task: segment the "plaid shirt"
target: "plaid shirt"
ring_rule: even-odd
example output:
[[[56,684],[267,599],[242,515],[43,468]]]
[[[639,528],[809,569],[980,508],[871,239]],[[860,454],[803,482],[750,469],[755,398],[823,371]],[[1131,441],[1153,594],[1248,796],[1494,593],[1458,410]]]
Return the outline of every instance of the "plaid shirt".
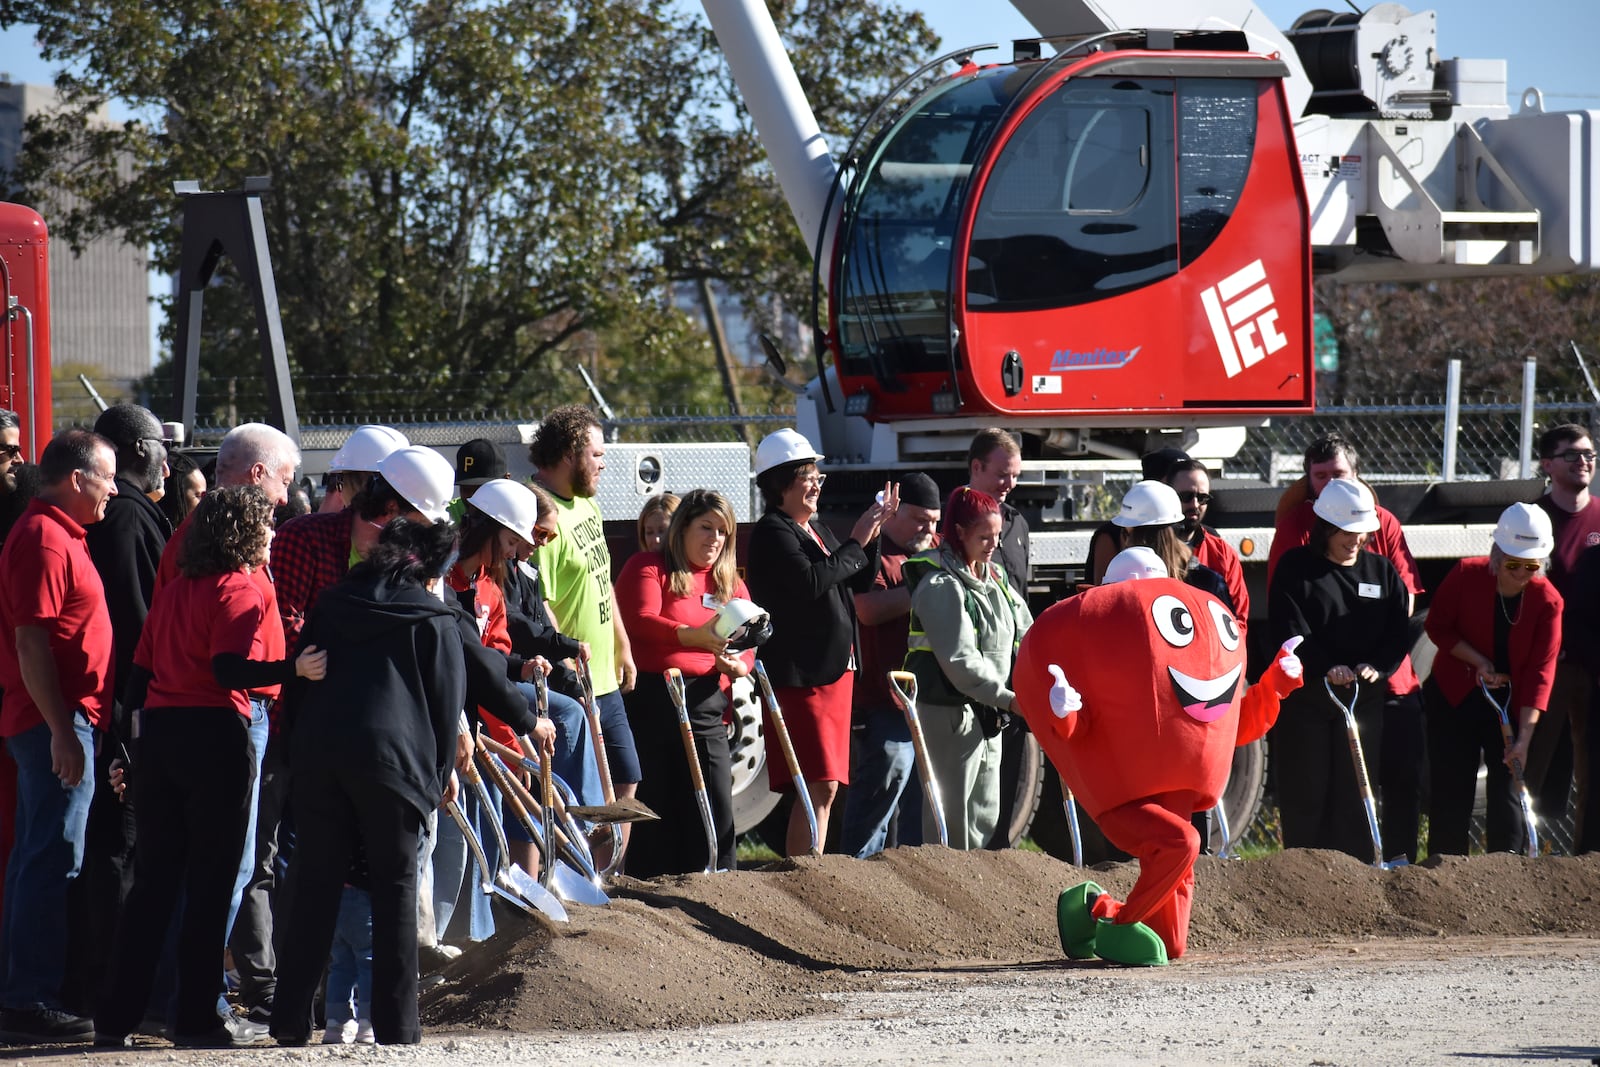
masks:
[[[295,648],[307,616],[321,591],[343,579],[349,570],[355,512],[348,508],[339,512],[315,513],[294,518],[277,531],[271,547],[271,564],[288,648]]]

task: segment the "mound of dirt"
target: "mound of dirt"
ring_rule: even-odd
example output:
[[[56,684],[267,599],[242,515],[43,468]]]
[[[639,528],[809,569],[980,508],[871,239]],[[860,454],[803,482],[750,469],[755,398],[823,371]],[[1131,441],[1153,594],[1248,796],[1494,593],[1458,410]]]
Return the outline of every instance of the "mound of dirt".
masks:
[[[927,847],[893,850],[866,862],[835,856],[784,862],[756,870],[619,883],[608,909],[574,908],[569,925],[507,917],[497,938],[469,950],[445,972],[447,981],[424,1002],[424,1019],[430,1027],[503,1029],[514,1031],[653,1028],[794,1017],[817,1009],[820,994],[872,983],[877,972],[1064,963],[1055,928],[1055,900],[1061,889],[1082,880],[1085,873],[1046,855],[1019,851],[961,853]],[[1271,943],[1385,937],[1600,935],[1600,857],[1530,861],[1509,855],[1442,859],[1385,873],[1337,852],[1291,851],[1248,862],[1200,860],[1188,948],[1191,957]],[[1092,876],[1109,891],[1124,896],[1137,876],[1137,864],[1103,864]]]

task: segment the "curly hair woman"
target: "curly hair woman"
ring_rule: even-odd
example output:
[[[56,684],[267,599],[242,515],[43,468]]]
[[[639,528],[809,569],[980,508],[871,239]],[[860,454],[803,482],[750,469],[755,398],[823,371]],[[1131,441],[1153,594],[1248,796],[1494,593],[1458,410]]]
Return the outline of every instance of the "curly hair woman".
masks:
[[[126,1038],[145,1017],[162,942],[181,890],[185,902],[180,921],[174,1039],[179,1046],[208,1047],[241,1043],[216,1014],[217,962],[223,951],[230,897],[244,848],[256,762],[248,732],[251,710],[245,690],[300,678],[322,679],[328,655],[309,644],[294,660],[262,661],[261,621],[271,609],[249,575],[268,563],[274,510],[263,490],[252,486],[214,489],[197,505],[179,561],[180,577],[158,591],[136,651],[126,700],[140,718],[135,773],[131,778],[139,843],[134,881],[121,923],[112,974],[114,995],[102,999],[96,1017],[96,1037]]]

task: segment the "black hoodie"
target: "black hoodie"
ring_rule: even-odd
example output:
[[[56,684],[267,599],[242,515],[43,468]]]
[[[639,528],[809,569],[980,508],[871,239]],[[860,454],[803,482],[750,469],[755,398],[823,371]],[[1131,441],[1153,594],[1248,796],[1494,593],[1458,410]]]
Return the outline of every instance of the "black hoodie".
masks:
[[[388,787],[425,815],[438,806],[454,757],[458,720],[466,699],[466,678],[461,637],[451,608],[417,584],[392,584],[374,572],[358,565],[345,580],[321,593],[302,633],[302,647],[313,644],[328,651],[327,676],[319,682],[301,682],[295,694],[291,768],[330,770]]]

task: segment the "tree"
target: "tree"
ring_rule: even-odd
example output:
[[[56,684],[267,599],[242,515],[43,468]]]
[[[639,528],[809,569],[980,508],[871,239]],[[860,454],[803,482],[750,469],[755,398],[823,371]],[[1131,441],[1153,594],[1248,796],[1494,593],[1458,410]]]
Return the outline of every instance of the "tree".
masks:
[[[1576,342],[1592,364],[1600,361],[1600,278],[1590,275],[1542,277],[1505,277],[1398,284],[1317,285],[1317,307],[1329,316],[1340,341],[1340,370],[1320,381],[1319,400],[1331,403],[1443,394],[1447,360],[1463,359],[1463,389],[1470,393],[1519,394],[1524,359],[1537,359],[1540,389],[1563,394],[1587,390],[1569,343]]]
[[[56,83],[68,106],[58,115],[32,120],[10,195],[44,207],[56,233],[75,244],[107,231],[151,248],[157,269],[174,270],[179,238],[171,182],[198,177],[205,188],[234,188],[249,174],[272,178],[266,206],[286,340],[303,409],[372,414],[547,404],[584,395],[566,363],[587,357],[616,391],[687,404],[719,395],[707,346],[671,297],[673,283],[706,279],[727,283],[755,306],[801,307],[809,284],[808,257],[756,144],[697,15],[665,0],[212,0],[0,0],[0,24],[35,23],[44,58],[64,65]],[[775,7],[826,130],[846,130],[932,38],[921,18],[879,4],[781,0]],[[243,294],[223,284],[207,296],[203,378],[255,383],[254,329]],[[109,98],[123,100],[141,119],[105,128],[89,118]]]

